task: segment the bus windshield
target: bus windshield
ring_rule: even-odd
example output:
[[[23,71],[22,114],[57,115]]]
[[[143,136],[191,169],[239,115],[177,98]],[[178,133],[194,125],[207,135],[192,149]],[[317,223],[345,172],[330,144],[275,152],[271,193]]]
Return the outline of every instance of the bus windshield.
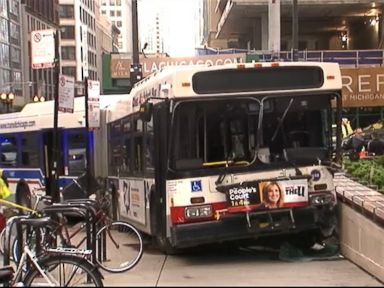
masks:
[[[202,100],[178,102],[175,106],[173,118],[173,146],[171,150],[170,168],[177,170],[205,169],[210,167],[237,166],[247,166],[253,163],[261,163],[269,165],[273,165],[277,163],[314,164],[329,158],[331,139],[331,98],[323,95],[291,96],[272,96],[236,99],[210,100]]]

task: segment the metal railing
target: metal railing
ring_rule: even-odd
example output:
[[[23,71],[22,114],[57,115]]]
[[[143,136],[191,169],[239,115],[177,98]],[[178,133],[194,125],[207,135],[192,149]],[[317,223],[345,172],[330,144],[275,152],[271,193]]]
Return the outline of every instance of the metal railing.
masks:
[[[303,50],[298,52],[299,56],[299,61],[309,61],[332,62],[336,62],[342,65],[351,65],[355,66],[368,65],[384,65],[384,49],[378,49],[376,50],[372,49],[370,50],[320,50],[316,51],[312,50]],[[273,60],[292,61],[292,51],[281,51],[278,53],[273,53],[270,51],[241,49],[225,49],[203,48],[196,50],[198,55],[213,55],[222,54],[245,53],[252,56],[260,61],[268,62]]]

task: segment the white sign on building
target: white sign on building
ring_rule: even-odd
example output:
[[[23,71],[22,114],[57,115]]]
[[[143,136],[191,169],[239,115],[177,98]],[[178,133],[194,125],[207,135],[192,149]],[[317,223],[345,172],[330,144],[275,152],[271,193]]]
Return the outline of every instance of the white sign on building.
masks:
[[[32,69],[38,69],[51,68],[55,66],[55,29],[48,29],[46,30],[39,30],[31,32],[31,58],[32,64],[31,62]]]
[[[60,74],[59,77],[59,88],[58,111],[72,113],[74,112],[74,91],[75,81],[74,77],[64,75]]]
[[[83,71],[83,75],[84,77],[88,77],[89,76],[88,65],[88,28],[85,24],[81,26],[82,30],[82,40],[83,56],[82,63]]]
[[[96,128],[100,126],[100,85],[99,81],[88,80],[88,122],[89,128]]]

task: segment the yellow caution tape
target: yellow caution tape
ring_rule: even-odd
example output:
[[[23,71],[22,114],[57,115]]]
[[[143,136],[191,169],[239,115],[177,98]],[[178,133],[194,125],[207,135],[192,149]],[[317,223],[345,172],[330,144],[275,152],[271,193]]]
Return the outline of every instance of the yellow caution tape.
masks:
[[[17,204],[13,202],[2,199],[0,199],[0,204],[5,204],[3,205],[9,206],[13,208],[22,209],[22,210],[30,212],[35,215],[40,217],[41,216],[37,211],[21,205]]]

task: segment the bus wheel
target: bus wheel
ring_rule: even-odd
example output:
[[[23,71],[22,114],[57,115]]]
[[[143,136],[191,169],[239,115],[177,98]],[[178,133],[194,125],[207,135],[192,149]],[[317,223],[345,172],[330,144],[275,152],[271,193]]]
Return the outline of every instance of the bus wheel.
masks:
[[[172,246],[167,238],[162,236],[156,236],[156,243],[158,247],[164,254],[169,255],[176,255],[181,253],[180,249],[178,249]]]
[[[17,204],[27,207],[31,209],[32,207],[32,202],[30,189],[28,183],[23,179],[21,179],[18,183],[16,187],[16,193],[15,200]]]

